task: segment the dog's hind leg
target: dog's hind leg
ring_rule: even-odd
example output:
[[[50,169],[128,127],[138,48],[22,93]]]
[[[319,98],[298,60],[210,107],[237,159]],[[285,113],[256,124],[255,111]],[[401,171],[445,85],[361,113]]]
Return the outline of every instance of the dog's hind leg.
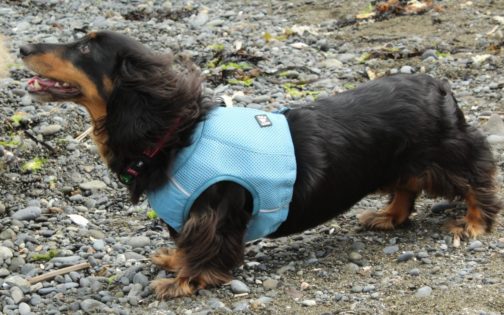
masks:
[[[359,220],[362,225],[368,229],[381,230],[391,230],[406,222],[414,208],[414,204],[417,194],[413,192],[398,190],[392,194],[391,202],[383,209],[378,211],[366,211],[359,216]]]
[[[502,206],[501,202],[497,197],[494,187],[480,187],[478,188],[471,188],[466,194],[465,199],[467,206],[466,215],[462,218],[448,223],[448,229],[454,236],[454,244],[457,244],[461,238],[475,238],[478,236],[490,231],[495,221],[497,213],[498,213]]]
[[[415,200],[421,190],[418,186],[419,181],[415,178],[410,178],[405,185],[399,185],[392,189],[391,200],[387,206],[383,209],[378,211],[367,211],[359,215],[359,220],[362,225],[368,229],[381,230],[391,230],[399,226],[407,221],[411,213],[413,212]]]

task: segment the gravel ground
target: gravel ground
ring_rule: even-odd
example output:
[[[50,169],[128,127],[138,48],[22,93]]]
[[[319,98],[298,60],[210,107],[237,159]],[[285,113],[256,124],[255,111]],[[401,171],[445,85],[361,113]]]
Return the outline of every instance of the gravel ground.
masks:
[[[504,160],[504,70],[503,63],[504,1],[481,0],[467,1],[447,0],[437,2],[439,8],[418,16],[394,16],[378,21],[355,22],[354,16],[369,11],[369,1],[257,0],[229,1],[129,1],[5,0],[0,2],[0,30],[7,39],[12,58],[10,77],[0,80],[0,268],[0,314],[219,314],[229,313],[282,314],[504,314],[504,229],[501,216],[494,232],[454,248],[443,226],[445,220],[464,211],[460,206],[443,212],[440,200],[420,199],[410,225],[403,229],[387,233],[359,231],[355,215],[364,210],[379,209],[385,200],[379,196],[368,197],[346,214],[326,224],[302,234],[276,240],[264,240],[248,246],[244,267],[234,271],[234,281],[223,287],[199,291],[196,296],[157,302],[148,286],[149,280],[166,274],[151,265],[147,257],[157,248],[170,245],[169,235],[151,215],[147,203],[131,206],[125,191],[99,159],[95,147],[89,138],[79,141],[74,139],[90,126],[87,113],[75,104],[37,104],[31,100],[25,89],[28,74],[15,54],[22,43],[69,41],[87,30],[117,30],[131,35],[157,51],[188,55],[203,69],[207,78],[207,91],[217,96],[228,95],[234,105],[271,110],[285,105],[296,106],[314,98],[343,91],[375,77],[397,72],[424,72],[450,81],[468,120],[485,129],[501,168]],[[87,261],[91,267],[34,284],[26,280],[59,268],[76,265]]]

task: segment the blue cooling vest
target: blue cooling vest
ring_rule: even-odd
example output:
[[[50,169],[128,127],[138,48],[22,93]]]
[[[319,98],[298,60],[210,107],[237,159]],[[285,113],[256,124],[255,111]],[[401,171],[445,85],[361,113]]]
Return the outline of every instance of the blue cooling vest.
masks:
[[[224,108],[220,107],[211,111],[205,121],[199,123],[193,136],[193,144],[181,150],[172,167],[169,181],[158,190],[148,193],[149,202],[160,218],[177,231],[181,230],[188,217],[191,206],[197,197],[211,185],[221,181],[231,181],[239,184],[248,190],[253,198],[253,213],[245,237],[245,242],[264,237],[274,232],[287,217],[289,205],[291,201],[296,174],[296,163],[293,144],[286,118],[283,114],[269,113],[257,110],[244,108]]]

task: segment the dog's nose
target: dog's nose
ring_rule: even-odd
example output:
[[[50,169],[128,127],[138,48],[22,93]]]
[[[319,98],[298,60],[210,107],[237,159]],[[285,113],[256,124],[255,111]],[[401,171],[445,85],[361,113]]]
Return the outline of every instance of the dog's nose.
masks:
[[[35,46],[30,44],[26,45],[21,46],[19,51],[22,58],[28,56],[34,52],[35,48]]]

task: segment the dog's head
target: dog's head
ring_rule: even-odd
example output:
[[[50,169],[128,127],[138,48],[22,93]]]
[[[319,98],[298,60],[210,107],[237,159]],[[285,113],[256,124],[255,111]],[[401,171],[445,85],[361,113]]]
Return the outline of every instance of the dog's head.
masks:
[[[99,146],[101,154],[113,171],[120,172],[129,163],[141,157],[145,150],[155,145],[173,126],[182,126],[164,146],[169,147],[175,143],[180,146],[189,142],[191,128],[201,117],[202,87],[200,73],[192,66],[181,72],[173,70],[171,55],[160,55],[154,53],[132,38],[113,32],[93,32],[74,42],[62,44],[53,44],[41,43],[24,45],[20,49],[20,54],[26,66],[38,75],[28,81],[28,90],[33,97],[40,101],[71,101],[85,106],[91,116],[95,129],[95,140]]]
[[[141,56],[144,60],[155,59],[151,52],[138,42],[126,36],[111,32],[93,32],[74,42],[62,44],[50,44],[44,43],[30,44],[20,47],[20,55],[28,68],[38,74],[28,82],[28,90],[33,97],[40,101],[72,101],[86,106],[94,119],[100,118],[106,114],[106,105],[114,88],[115,81],[119,79],[121,67],[127,67],[126,62],[132,63],[135,56]],[[143,65],[138,65],[133,69],[123,69],[127,71],[134,71]]]

